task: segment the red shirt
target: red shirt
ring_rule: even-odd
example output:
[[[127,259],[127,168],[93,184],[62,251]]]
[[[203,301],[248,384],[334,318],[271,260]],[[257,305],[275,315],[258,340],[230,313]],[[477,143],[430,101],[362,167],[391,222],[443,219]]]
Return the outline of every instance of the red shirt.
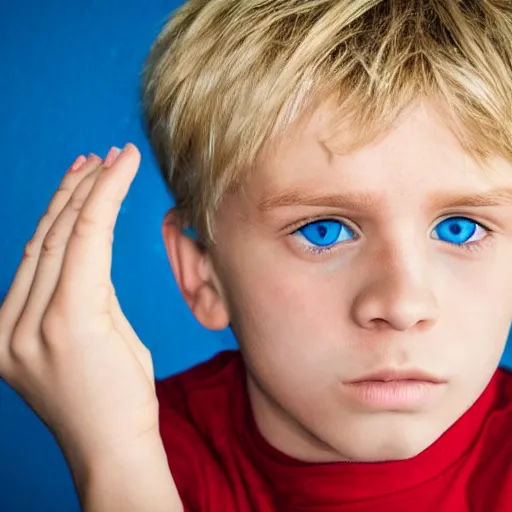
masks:
[[[210,360],[182,373],[157,382],[157,390],[160,406],[160,429],[172,474],[187,512],[464,512],[479,512],[512,511],[512,373],[499,369],[482,395],[470,409],[430,447],[412,459],[401,461],[374,463],[307,463],[296,460],[273,448],[260,434],[255,423],[246,390],[244,364],[238,351],[224,351]]]

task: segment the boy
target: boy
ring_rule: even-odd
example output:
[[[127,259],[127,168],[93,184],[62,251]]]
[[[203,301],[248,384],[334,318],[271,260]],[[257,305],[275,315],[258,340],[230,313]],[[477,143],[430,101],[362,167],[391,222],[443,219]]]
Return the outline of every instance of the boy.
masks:
[[[140,161],[132,144],[119,155],[113,150],[103,162],[93,154],[67,177],[38,228],[0,313],[0,372],[52,429],[67,457],[84,510],[211,511],[512,511],[512,376],[499,365],[512,318],[512,9],[498,0],[192,0],[175,13],[152,48],[144,74],[144,104],[149,136],[177,205],[164,220],[163,235],[177,283],[197,319],[208,329],[233,328],[241,351],[226,352],[182,374],[154,384],[151,358],[123,315],[110,282],[110,243],[115,217]],[[182,233],[188,226],[197,229],[197,241]]]

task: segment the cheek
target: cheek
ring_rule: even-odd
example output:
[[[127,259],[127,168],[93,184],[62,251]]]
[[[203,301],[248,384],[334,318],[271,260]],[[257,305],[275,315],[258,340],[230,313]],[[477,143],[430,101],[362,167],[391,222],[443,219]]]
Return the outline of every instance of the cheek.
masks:
[[[247,330],[260,338],[259,343],[273,343],[277,341],[286,345],[297,346],[313,338],[318,342],[325,338],[325,333],[340,332],[345,321],[343,312],[347,310],[346,296],[335,283],[334,279],[309,272],[292,263],[280,265],[277,261],[265,263],[256,259],[249,265],[238,266],[231,274],[230,287],[232,302],[237,312],[238,318],[242,318]]]
[[[440,280],[439,297],[442,314],[456,317],[461,324],[471,326],[485,325],[489,333],[493,332],[497,324],[509,323],[512,319],[512,265],[509,264],[510,258],[503,253],[485,261],[477,261],[472,264],[460,264],[455,268],[444,268],[445,272]]]
[[[344,361],[352,361],[351,348],[341,342],[347,337],[348,323],[344,313],[348,308],[343,302],[345,294],[329,279],[307,273],[289,265],[260,265],[255,257],[253,267],[249,266],[247,260],[230,273],[229,296],[233,314],[233,326],[245,359],[259,379],[280,396],[282,400],[292,400],[292,393],[294,403],[325,394],[337,379]]]
[[[438,354],[444,354],[447,360],[452,361],[453,368],[459,368],[460,378],[470,380],[465,385],[471,387],[479,376],[492,372],[499,363],[504,349],[512,318],[512,286],[511,277],[506,264],[497,257],[485,264],[461,265],[449,272],[444,273],[436,290],[441,312],[438,324],[434,329],[433,335],[444,340],[438,347]],[[472,367],[472,372],[462,371]]]

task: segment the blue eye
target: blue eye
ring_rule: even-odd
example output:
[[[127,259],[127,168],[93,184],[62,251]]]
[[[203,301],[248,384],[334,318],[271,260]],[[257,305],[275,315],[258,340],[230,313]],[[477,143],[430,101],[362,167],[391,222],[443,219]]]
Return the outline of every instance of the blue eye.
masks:
[[[331,220],[319,220],[307,224],[298,229],[296,232],[306,239],[310,243],[318,247],[327,247],[353,238],[355,235],[348,227],[339,221]]]
[[[464,217],[454,217],[445,220],[438,224],[434,231],[435,238],[445,242],[457,245],[463,245],[470,241],[476,234],[479,235],[485,234],[486,230],[476,222]],[[478,240],[482,236],[475,238]]]

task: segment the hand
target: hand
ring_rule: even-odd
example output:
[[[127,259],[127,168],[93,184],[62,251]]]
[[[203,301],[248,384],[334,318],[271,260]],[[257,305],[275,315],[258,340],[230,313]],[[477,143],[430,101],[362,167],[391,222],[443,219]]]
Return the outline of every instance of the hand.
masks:
[[[146,347],[142,344],[121,310],[111,280],[111,267],[113,232],[119,209],[137,172],[140,162],[140,153],[133,144],[128,144],[117,158],[112,150],[104,161],[92,153],[78,171],[67,173],[29,243],[8,294],[0,309],[0,375],[30,406],[53,433],[70,464],[85,464],[87,458],[117,453],[145,438],[158,436],[158,404],[155,394],[152,358]]]

